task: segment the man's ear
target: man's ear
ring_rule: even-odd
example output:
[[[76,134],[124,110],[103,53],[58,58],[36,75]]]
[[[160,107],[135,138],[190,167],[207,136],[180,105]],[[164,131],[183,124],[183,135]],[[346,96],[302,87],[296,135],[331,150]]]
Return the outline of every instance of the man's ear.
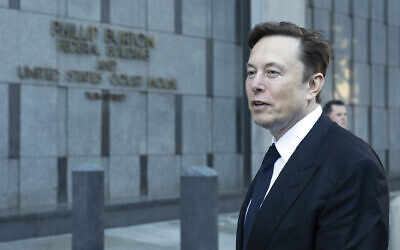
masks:
[[[324,77],[322,73],[317,73],[313,75],[312,75],[309,81],[308,82],[309,87],[308,89],[307,98],[308,100],[312,100],[316,98],[317,94],[320,93],[324,84]]]

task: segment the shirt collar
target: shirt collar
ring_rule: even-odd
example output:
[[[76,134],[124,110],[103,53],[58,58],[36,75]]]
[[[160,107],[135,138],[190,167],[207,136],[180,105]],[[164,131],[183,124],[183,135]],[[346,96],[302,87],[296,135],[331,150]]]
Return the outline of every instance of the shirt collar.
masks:
[[[273,136],[272,143],[274,143],[281,157],[286,164],[289,159],[297,147],[318,120],[322,113],[322,109],[319,104],[315,109],[298,122],[291,128],[290,128],[277,142]]]

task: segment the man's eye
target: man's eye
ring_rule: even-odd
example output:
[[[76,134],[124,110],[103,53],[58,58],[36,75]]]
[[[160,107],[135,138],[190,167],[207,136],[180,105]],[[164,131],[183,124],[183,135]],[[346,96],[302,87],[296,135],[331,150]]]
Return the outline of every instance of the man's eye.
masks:
[[[247,71],[247,76],[249,77],[253,77],[255,75],[255,71]]]
[[[279,74],[279,72],[274,70],[267,70],[266,73],[267,76],[272,76],[272,77],[280,75]]]

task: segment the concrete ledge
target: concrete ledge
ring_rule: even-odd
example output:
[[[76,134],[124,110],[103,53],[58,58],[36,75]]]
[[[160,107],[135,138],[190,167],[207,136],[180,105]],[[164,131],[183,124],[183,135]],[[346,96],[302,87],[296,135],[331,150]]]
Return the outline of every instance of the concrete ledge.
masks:
[[[64,206],[26,209],[24,210],[4,210],[0,211],[0,242],[17,240],[21,239],[46,236],[69,233],[72,232],[71,210],[69,206]],[[134,225],[158,221],[178,219],[180,214],[179,208],[180,198],[171,198],[157,199],[141,198],[143,199],[107,202],[104,209],[105,217],[105,228],[110,228]],[[219,197],[218,209],[220,213],[234,212],[239,211],[245,193],[244,191],[230,194],[221,194]]]

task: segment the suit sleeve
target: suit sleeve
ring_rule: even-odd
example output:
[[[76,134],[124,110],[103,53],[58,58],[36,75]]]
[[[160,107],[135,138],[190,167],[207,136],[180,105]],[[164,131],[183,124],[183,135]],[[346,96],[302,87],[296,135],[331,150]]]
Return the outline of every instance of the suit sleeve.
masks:
[[[355,250],[383,250],[388,248],[388,242],[389,234],[388,225],[389,201],[387,183],[384,171],[382,167],[371,160],[362,160],[348,167],[339,179],[337,184],[333,192],[329,197],[325,206],[320,216],[316,236],[316,249],[325,250],[336,249],[346,250],[350,249]]]

